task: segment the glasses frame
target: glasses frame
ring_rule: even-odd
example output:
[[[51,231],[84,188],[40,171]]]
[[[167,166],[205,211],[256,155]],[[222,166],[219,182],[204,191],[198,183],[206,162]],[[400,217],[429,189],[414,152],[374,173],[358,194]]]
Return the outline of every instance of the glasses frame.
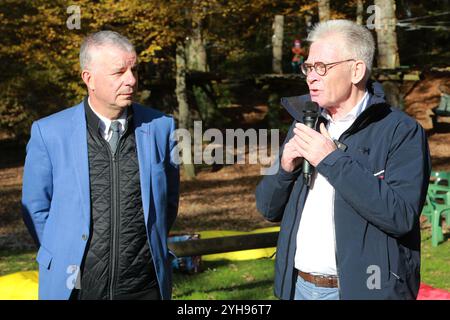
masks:
[[[306,63],[302,63],[300,68],[303,74],[306,76],[314,69],[315,72],[320,76],[325,76],[332,67],[341,63],[351,61],[356,61],[356,59],[346,59],[348,60],[344,60],[325,64],[326,63],[320,62],[315,62],[314,65]],[[324,66],[324,73],[322,74],[317,71],[318,66]]]

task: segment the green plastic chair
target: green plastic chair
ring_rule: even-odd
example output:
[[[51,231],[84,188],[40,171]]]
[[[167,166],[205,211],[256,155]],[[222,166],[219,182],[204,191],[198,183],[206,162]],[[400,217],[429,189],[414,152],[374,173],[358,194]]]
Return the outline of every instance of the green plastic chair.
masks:
[[[440,189],[442,188],[435,189],[431,188],[431,190],[438,194],[447,194],[447,205],[450,201],[450,172],[448,171],[432,171],[431,174],[430,178],[432,179],[429,181],[440,186],[445,186],[448,188],[446,189]],[[446,213],[446,221],[448,226],[450,226],[450,214],[447,210]]]
[[[427,205],[422,212],[427,218],[431,224],[432,228],[432,246],[436,246],[440,243],[444,241],[444,235],[442,225],[442,219],[445,215],[446,222],[448,226],[449,222],[450,214],[450,187],[445,186],[434,183],[430,183],[428,188],[427,197]]]
[[[448,182],[450,181],[450,172],[444,171],[431,171],[429,185],[436,185],[434,184],[448,186]],[[429,200],[429,195],[427,194],[426,200],[422,213],[431,223],[431,216],[434,209],[432,205]],[[427,190],[431,192],[431,189]]]
[[[426,200],[424,206],[422,210],[422,215],[425,216],[428,222],[431,223],[434,210],[434,206],[431,200],[430,196],[427,191]]]
[[[432,171],[430,177],[430,183],[442,185],[446,185],[446,186],[450,187],[450,172],[446,171]]]

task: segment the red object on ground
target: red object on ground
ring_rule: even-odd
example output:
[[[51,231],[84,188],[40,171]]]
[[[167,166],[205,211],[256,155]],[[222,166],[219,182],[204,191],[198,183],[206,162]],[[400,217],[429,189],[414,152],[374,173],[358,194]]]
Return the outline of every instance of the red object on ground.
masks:
[[[442,289],[434,288],[430,286],[423,283],[421,283],[419,290],[418,297],[417,295],[417,300],[450,300],[450,292],[447,291]]]

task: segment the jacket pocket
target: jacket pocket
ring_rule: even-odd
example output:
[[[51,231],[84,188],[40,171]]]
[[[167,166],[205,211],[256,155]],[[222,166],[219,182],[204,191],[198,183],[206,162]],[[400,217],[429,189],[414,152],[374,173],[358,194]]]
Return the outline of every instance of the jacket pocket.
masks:
[[[43,267],[44,267],[49,270],[50,268],[53,257],[52,255],[45,247],[41,246],[37,254],[36,261]]]

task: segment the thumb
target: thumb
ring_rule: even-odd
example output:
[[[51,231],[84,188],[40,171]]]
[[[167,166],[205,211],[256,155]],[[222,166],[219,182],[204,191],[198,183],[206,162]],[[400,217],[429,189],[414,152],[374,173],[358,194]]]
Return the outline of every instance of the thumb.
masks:
[[[321,134],[325,136],[327,138],[331,140],[333,140],[330,135],[325,126],[324,123],[321,123],[320,126],[320,130]]]

